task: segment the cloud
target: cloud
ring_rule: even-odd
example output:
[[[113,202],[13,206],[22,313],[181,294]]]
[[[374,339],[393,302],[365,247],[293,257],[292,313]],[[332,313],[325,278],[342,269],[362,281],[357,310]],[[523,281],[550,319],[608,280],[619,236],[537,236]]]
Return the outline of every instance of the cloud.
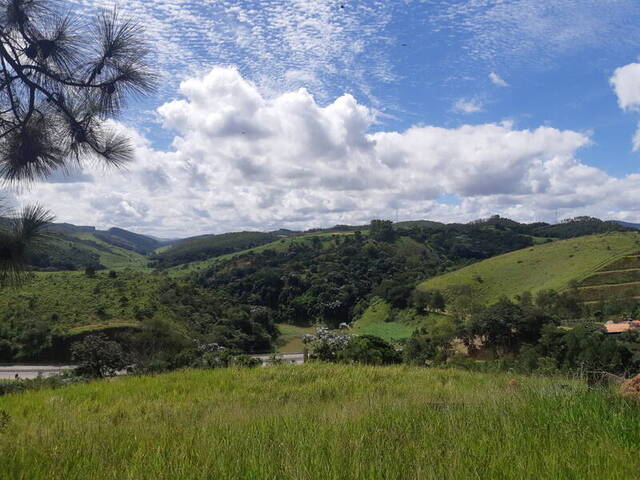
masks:
[[[117,4],[122,16],[135,19],[142,24],[155,52],[155,62],[163,73],[163,94],[172,94],[180,81],[208,70],[213,58],[217,64],[237,65],[264,89],[278,92],[305,86],[314,89],[314,93],[325,99],[334,94],[333,86],[338,84],[369,98],[372,82],[396,78],[385,48],[388,35],[385,29],[391,20],[392,2],[349,2],[348,8],[341,9],[336,1],[320,2],[316,0],[214,0],[196,2],[191,0],[129,0]],[[114,0],[67,0],[64,7],[89,18],[102,8],[113,9]]]
[[[173,137],[171,150],[156,149],[136,130],[120,125],[135,141],[136,161],[125,171],[103,171],[88,165],[79,178],[94,178],[91,183],[43,183],[18,194],[22,203],[38,200],[52,208],[60,220],[106,227],[114,225],[161,236],[179,236],[246,229],[307,228],[342,223],[361,224],[373,218],[399,216],[404,219],[427,218],[449,221],[465,221],[497,213],[523,220],[553,219],[558,207],[564,216],[588,214],[639,221],[636,207],[640,199],[640,174],[618,179],[579,161],[577,154],[592,143],[587,134],[545,126],[533,129],[517,129],[510,123],[491,123],[448,128],[420,125],[401,131],[371,131],[377,126],[375,110],[360,103],[347,93],[322,104],[304,87],[270,97],[233,68],[218,67],[182,82],[178,97],[157,109],[166,135]],[[461,199],[456,205],[439,201],[448,195]]]
[[[632,63],[621,67],[617,68],[610,79],[610,82],[617,96],[619,106],[624,110],[631,110],[636,111],[640,110],[640,63]]]
[[[639,125],[636,131],[632,140],[633,150],[634,152],[639,151],[640,151],[640,125]]]
[[[616,69],[610,79],[610,83],[613,88],[618,100],[618,104],[622,110],[636,112],[640,111],[640,63],[631,63]],[[640,151],[640,124],[632,139],[632,148],[634,152]]]
[[[589,48],[610,52],[637,45],[640,40],[640,34],[634,21],[640,14],[640,3],[635,0],[556,0],[552,2],[545,0],[510,0],[506,1],[484,0],[437,0],[437,10],[430,20],[436,28],[443,30],[464,43],[464,62],[471,60],[505,68],[512,68],[524,65],[545,68],[558,62],[563,56]]]
[[[501,76],[494,72],[489,73],[489,78],[494,85],[501,87],[508,87],[509,85]]]
[[[458,99],[453,106],[453,111],[464,114],[470,114],[477,113],[483,110],[482,102],[476,99]]]

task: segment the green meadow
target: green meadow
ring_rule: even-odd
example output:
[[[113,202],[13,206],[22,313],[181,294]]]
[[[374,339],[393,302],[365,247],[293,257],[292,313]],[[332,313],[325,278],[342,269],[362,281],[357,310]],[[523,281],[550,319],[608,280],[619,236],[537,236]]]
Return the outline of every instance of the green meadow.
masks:
[[[419,289],[443,289],[453,285],[470,285],[476,293],[478,300],[484,303],[495,302],[502,296],[512,297],[526,291],[536,292],[543,289],[563,290],[572,281],[579,282],[609,263],[615,261],[625,255],[640,250],[640,236],[636,233],[613,233],[586,236],[537,245],[487,259],[449,273],[432,278],[420,284]]]
[[[636,478],[640,469],[640,409],[636,403],[608,390],[589,390],[585,384],[561,378],[524,377],[400,366],[386,367],[308,364],[248,369],[189,370],[151,377],[129,377],[0,397],[0,466],[3,480],[238,479],[387,479],[624,479]]]
[[[391,305],[382,299],[378,298],[374,298],[369,306],[358,319],[354,323],[352,328],[349,333],[372,335],[377,336],[391,342],[396,341],[410,337],[415,330],[419,328],[436,329],[449,324],[451,320],[447,316],[439,314],[433,313],[426,315],[418,315],[411,309],[393,311]]]

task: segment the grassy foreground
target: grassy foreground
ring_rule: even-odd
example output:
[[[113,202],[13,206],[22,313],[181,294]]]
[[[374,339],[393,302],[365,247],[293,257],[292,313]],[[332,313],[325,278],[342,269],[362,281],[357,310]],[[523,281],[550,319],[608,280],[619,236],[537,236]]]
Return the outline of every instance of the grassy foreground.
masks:
[[[133,377],[0,397],[0,408],[11,418],[0,434],[0,467],[3,480],[16,479],[381,479],[525,479],[636,479],[640,468],[637,448],[640,443],[640,409],[637,404],[604,391],[590,391],[582,384],[554,378],[521,378],[509,384],[510,376],[400,366],[384,368],[308,364],[304,366],[280,366],[249,370],[183,371],[155,377]]]

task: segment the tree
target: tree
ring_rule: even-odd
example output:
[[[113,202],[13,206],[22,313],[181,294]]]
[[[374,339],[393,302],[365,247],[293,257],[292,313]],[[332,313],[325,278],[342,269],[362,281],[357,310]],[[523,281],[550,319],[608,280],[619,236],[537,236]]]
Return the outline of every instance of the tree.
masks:
[[[395,236],[395,231],[393,227],[393,222],[386,220],[372,220],[370,225],[369,234],[372,239],[383,242],[390,242],[394,240]]]
[[[25,264],[25,252],[28,245],[32,245],[44,237],[44,227],[54,219],[46,210],[37,206],[25,207],[19,215],[0,215],[0,287],[10,283],[18,283],[24,278]]]
[[[419,313],[427,313],[430,311],[442,311],[445,307],[445,298],[439,290],[428,290],[416,289],[412,292],[411,299],[412,304]]]
[[[471,323],[470,330],[473,335],[481,338],[484,346],[493,349],[495,353],[499,351],[508,352],[517,352],[522,343],[536,343],[540,337],[542,328],[550,319],[538,310],[523,307],[512,302],[506,298],[502,298],[497,302],[474,316]]]
[[[340,362],[368,364],[373,365],[384,365],[400,363],[402,358],[399,352],[397,352],[393,346],[381,338],[371,335],[359,335],[357,336],[352,336],[349,341],[343,349],[337,352],[337,359]]]
[[[128,364],[126,356],[120,344],[114,341],[108,339],[102,334],[97,334],[93,335],[88,335],[83,341],[74,343],[71,347],[72,360],[77,363],[77,371],[79,374],[97,378],[102,378],[115,375],[119,371],[125,368]]]
[[[11,184],[45,178],[57,170],[63,170],[93,157],[106,165],[121,166],[132,158],[133,149],[129,139],[111,127],[109,120],[115,118],[124,106],[128,96],[146,94],[154,90],[155,76],[149,65],[149,52],[141,27],[130,21],[121,21],[115,11],[99,15],[92,23],[83,25],[79,18],[57,12],[55,0],[0,0],[0,179]],[[4,281],[13,278],[24,268],[24,248],[53,218],[40,208],[31,206],[22,216],[0,227],[0,275]]]
[[[70,162],[79,162],[89,157],[95,157],[110,165],[121,165],[132,158],[132,147],[129,139],[110,128],[107,120],[116,116],[124,106],[127,94],[146,94],[154,89],[155,77],[148,64],[149,50],[140,26],[130,21],[120,21],[116,12],[100,14],[91,24],[82,26],[78,19],[58,14],[53,0],[0,0],[0,155],[0,177],[10,181],[32,180],[47,176],[57,169],[69,166]]]

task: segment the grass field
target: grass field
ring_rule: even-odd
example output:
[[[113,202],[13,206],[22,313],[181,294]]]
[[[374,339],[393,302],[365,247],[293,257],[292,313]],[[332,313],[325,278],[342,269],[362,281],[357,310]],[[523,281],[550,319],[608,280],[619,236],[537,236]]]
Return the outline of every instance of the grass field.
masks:
[[[562,379],[529,377],[510,382],[511,376],[407,367],[368,367],[311,364],[239,370],[184,371],[152,377],[133,377],[0,397],[0,408],[6,421],[0,424],[0,466],[3,480],[212,479],[322,479],[416,479],[634,479],[640,470],[640,410],[637,404],[606,391],[591,391],[583,384]]]
[[[280,334],[277,340],[277,353],[302,353],[304,349],[304,345],[302,339],[303,335],[307,334],[311,334],[315,332],[315,327],[299,327],[294,325],[282,324],[277,324]]]
[[[413,315],[409,310],[398,313],[398,317],[391,319],[392,313],[391,306],[383,300],[378,298],[373,300],[368,308],[354,324],[349,333],[374,335],[389,341],[399,340],[410,337],[417,328],[434,326],[438,323],[444,321],[449,321],[447,316],[435,314],[431,314],[424,316]]]
[[[448,286],[466,284],[472,286],[481,302],[490,303],[498,300],[503,295],[511,297],[528,290],[534,293],[539,290],[551,288],[561,290],[572,280],[580,281],[605,265],[624,255],[640,249],[640,236],[635,233],[614,233],[581,237],[573,239],[557,241],[511,252],[476,263],[462,269],[439,276],[422,283],[418,288],[429,289],[444,289]]]

